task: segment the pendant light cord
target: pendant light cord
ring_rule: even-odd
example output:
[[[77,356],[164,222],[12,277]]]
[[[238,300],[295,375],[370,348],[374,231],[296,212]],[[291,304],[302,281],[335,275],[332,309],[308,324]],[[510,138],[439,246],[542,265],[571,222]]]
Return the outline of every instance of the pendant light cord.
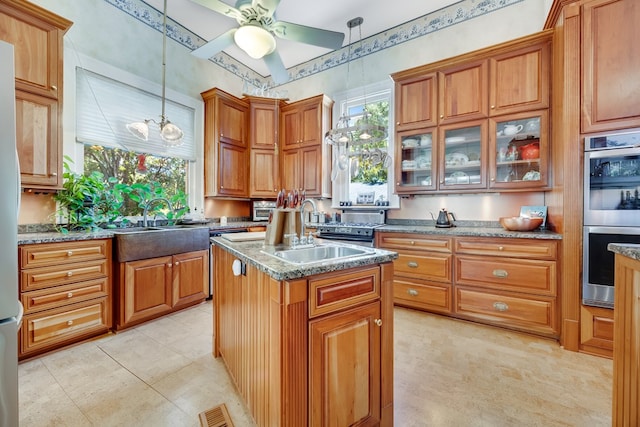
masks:
[[[161,126],[164,126],[165,118],[165,102],[166,90],[165,86],[166,78],[166,32],[167,10],[167,0],[164,0],[163,28],[162,67],[162,101],[161,122]]]

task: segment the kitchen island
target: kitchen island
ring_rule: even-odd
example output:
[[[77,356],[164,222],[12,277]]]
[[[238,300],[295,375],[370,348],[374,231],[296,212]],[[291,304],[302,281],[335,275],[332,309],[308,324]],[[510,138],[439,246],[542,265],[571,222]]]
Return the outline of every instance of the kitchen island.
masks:
[[[264,242],[231,242],[221,237],[212,238],[214,259],[214,356],[222,357],[233,380],[258,426],[393,425],[393,260],[398,256],[395,252],[373,249],[367,255],[303,265],[292,264],[265,253]]]

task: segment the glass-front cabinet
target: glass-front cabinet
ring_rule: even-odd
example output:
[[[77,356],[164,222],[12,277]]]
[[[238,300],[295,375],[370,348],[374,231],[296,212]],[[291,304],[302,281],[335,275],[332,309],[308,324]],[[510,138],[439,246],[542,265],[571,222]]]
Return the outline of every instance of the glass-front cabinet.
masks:
[[[548,114],[546,110],[535,112],[530,112],[498,117],[490,120],[490,188],[510,189],[540,187],[547,187],[548,179],[547,165],[548,147]]]
[[[486,156],[487,120],[478,120],[455,125],[441,126],[439,130],[442,150],[439,160],[440,167],[439,180],[439,189],[444,190],[457,190],[486,188]]]
[[[398,142],[396,146],[397,159],[399,159],[399,167],[396,168],[396,192],[401,193],[412,193],[436,189],[436,173],[437,145],[435,128],[398,132]]]

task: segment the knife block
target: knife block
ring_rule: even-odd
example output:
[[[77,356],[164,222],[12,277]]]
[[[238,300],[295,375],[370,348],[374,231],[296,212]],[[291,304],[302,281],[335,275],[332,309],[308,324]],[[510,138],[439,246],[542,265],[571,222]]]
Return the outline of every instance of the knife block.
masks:
[[[284,244],[289,245],[291,244],[291,237],[283,237],[288,234],[294,234],[299,235],[301,227],[299,215],[298,211],[294,209],[274,209],[272,212],[272,219],[267,225],[267,229],[265,235],[265,244],[272,245]]]

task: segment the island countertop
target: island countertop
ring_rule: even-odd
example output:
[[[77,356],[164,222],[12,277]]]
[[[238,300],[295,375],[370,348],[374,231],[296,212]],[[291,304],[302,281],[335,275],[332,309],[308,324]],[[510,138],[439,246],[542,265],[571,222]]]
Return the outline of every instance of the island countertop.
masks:
[[[608,250],[614,253],[620,254],[632,259],[636,260],[640,260],[640,244],[620,243],[609,243],[607,247]]]
[[[220,237],[212,237],[211,242],[231,253],[242,261],[248,263],[277,280],[291,280],[327,272],[343,270],[351,268],[388,262],[392,261],[399,256],[396,252],[374,248],[365,248],[370,254],[306,264],[295,264],[287,262],[265,252],[266,247],[264,241],[232,242]],[[330,242],[331,245],[352,246],[344,244]],[[319,244],[330,243],[317,238]]]

